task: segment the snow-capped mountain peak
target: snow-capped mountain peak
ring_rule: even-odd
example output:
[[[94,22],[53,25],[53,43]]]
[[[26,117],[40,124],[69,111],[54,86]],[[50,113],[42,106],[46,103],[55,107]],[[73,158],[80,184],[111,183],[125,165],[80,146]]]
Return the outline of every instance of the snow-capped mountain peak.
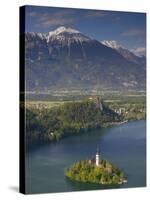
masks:
[[[66,28],[65,26],[61,26],[59,27],[53,31],[49,32],[49,36],[62,34],[63,33],[70,33],[68,34],[80,33],[78,30],[70,28],[71,27]]]
[[[27,90],[38,90],[55,88],[59,90],[61,89],[67,88],[68,90],[76,87],[77,89],[80,88],[84,89],[91,88],[102,88],[119,89],[125,88],[130,89],[137,88],[141,88],[141,89],[145,87],[145,62],[144,58],[143,61],[128,50],[123,48],[115,49],[107,47],[95,38],[88,37],[87,35],[74,29],[66,27],[60,27],[50,32],[44,33],[25,33],[25,53],[26,65],[28,80]],[[113,47],[117,48],[116,42],[112,42],[108,44],[113,44]]]
[[[114,49],[121,55],[126,59],[129,61],[133,62],[137,64],[141,63],[142,62],[144,61],[142,60],[130,50],[124,47],[116,41],[115,40],[109,41],[110,40],[105,40],[100,42],[102,43],[102,44],[113,49]]]
[[[51,41],[49,40],[54,40],[56,39],[61,41],[65,41],[67,39],[76,41],[80,41],[80,42],[84,41],[88,41],[90,38],[83,34],[79,31],[75,29],[69,27],[61,26],[59,27],[53,31],[51,31],[48,33],[46,35],[47,42]]]
[[[117,41],[113,40],[105,40],[100,42],[102,43],[102,44],[106,46],[114,49],[118,49],[122,47],[121,46]]]

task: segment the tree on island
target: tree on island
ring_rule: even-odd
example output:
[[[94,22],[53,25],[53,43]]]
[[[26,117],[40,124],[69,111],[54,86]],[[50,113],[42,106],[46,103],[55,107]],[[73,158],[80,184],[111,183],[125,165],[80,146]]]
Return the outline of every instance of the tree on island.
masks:
[[[110,163],[109,161],[105,160],[98,159],[98,154],[96,154],[96,158],[94,162],[94,159],[90,160],[81,160],[77,162],[76,162],[69,168],[65,170],[65,176],[72,180],[83,182],[93,183],[104,184],[122,184],[126,182],[128,182],[124,179],[124,175],[122,171]],[[100,163],[97,163],[98,162]]]

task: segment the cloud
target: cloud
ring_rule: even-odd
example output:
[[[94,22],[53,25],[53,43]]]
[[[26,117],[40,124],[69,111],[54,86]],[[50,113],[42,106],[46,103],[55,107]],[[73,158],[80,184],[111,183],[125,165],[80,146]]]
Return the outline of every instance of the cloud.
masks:
[[[41,27],[39,26],[46,28],[50,26],[54,26],[63,25],[69,24],[69,25],[74,23],[75,22],[75,18],[72,16],[74,13],[74,11],[70,10],[62,10],[64,11],[59,11],[52,13],[47,12],[47,13],[31,12],[27,15],[30,17],[35,18],[36,21],[35,26],[37,27]]]
[[[83,16],[89,18],[93,18],[104,17],[110,15],[110,13],[105,11],[89,11]]]
[[[145,36],[145,31],[140,29],[131,29],[122,33],[121,32],[121,36]]]
[[[29,12],[28,15],[30,17],[36,17],[37,16],[37,12],[33,11],[31,12]]]
[[[41,26],[46,27],[52,26],[61,25],[71,24],[75,21],[72,19],[48,19],[44,21],[37,25],[39,26],[43,25]]]
[[[140,56],[146,55],[146,48],[144,47],[137,47],[139,48],[131,49],[131,53],[132,51],[135,55]]]
[[[83,17],[84,18],[97,18],[104,17],[108,15],[110,15],[110,13],[106,11],[93,11],[95,10],[87,11],[83,12],[80,16],[80,13],[78,16],[78,12],[77,10],[73,10],[63,9],[65,10],[61,10],[54,12],[42,12],[32,11],[28,13],[28,17],[33,19],[35,23],[34,24],[35,27],[38,27],[47,28],[51,26],[56,26],[69,25],[69,26],[74,24],[77,21]]]

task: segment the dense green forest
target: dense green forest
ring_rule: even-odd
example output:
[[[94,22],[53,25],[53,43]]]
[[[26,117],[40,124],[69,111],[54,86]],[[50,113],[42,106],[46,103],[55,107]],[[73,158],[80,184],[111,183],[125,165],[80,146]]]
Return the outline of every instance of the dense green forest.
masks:
[[[75,163],[69,168],[65,170],[65,175],[72,180],[83,182],[97,183],[100,184],[121,184],[125,181],[123,172],[121,172],[121,170],[114,166],[109,162],[105,160],[102,160],[100,164],[100,166],[97,166],[89,164],[88,160],[83,160]]]
[[[85,132],[85,131],[94,129],[110,125],[112,123],[121,121],[123,119],[119,115],[107,106],[99,99],[95,101],[85,100],[81,102],[75,102],[65,103],[59,106],[53,107],[49,109],[36,109],[32,108],[28,109],[26,108],[26,134],[27,143],[31,143],[41,141],[51,142],[52,141],[57,141],[62,138],[72,134],[76,134],[80,132]]]

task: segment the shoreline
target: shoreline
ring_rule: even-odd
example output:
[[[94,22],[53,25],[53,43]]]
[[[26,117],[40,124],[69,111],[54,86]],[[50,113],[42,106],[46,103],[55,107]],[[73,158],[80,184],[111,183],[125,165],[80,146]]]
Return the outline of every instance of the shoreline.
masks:
[[[125,123],[129,122],[129,120],[123,120],[125,121],[118,122],[114,122],[114,125],[121,125]]]
[[[118,126],[129,122],[129,120],[123,120],[125,121],[115,122],[107,123],[102,126],[102,128],[105,128],[114,126]],[[136,119],[136,121],[137,121],[137,120]]]
[[[27,143],[27,147],[28,151],[27,149],[28,153],[30,150],[28,149],[32,148],[31,149],[36,146],[38,145],[42,146],[40,145],[47,144],[54,144],[59,142],[64,139],[68,137],[79,135],[85,135],[82,133],[85,133],[85,130],[82,130],[80,132],[76,132],[76,133],[65,136],[64,136],[57,141],[49,141],[51,142],[47,141],[41,141],[41,140],[33,142],[33,143],[31,142]],[[110,128],[116,126],[122,125],[126,123],[132,122],[133,120],[124,120],[125,121],[117,122],[113,122],[110,124],[105,124],[105,125],[98,128],[94,128],[90,130],[86,130],[86,131],[90,132],[96,130],[106,128]],[[140,120],[134,120],[135,121],[141,121],[141,119]],[[142,120],[146,120],[144,119],[142,119]]]

